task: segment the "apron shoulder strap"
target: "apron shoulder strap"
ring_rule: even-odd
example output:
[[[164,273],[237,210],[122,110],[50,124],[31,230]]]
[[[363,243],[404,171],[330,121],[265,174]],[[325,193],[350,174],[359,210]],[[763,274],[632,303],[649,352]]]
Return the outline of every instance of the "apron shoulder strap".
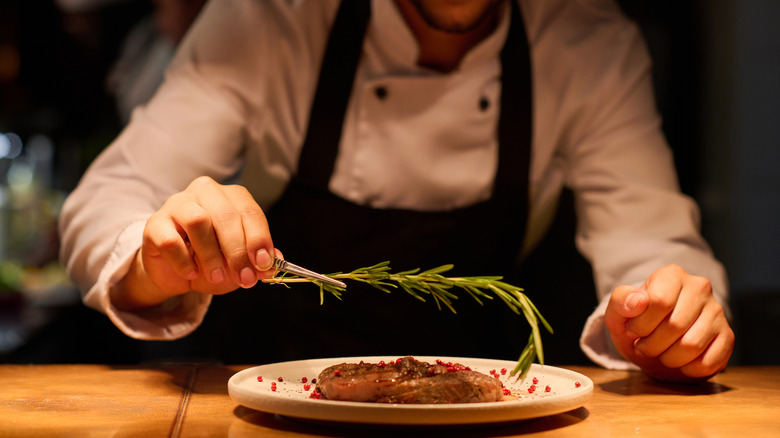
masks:
[[[507,38],[501,53],[502,74],[501,79],[501,103],[498,127],[499,150],[499,161],[494,188],[494,196],[501,198],[514,198],[524,210],[528,205],[528,186],[532,145],[532,126],[533,122],[532,103],[532,84],[530,52],[523,19],[516,0],[511,0],[511,24]]]
[[[307,134],[302,148],[298,166],[297,176],[300,181],[318,188],[327,189],[335,163],[342,132],[343,120],[351,94],[355,75],[361,55],[364,37],[370,17],[370,0],[343,0],[331,30],[320,72],[316,91],[311,109]],[[336,117],[328,117],[329,113]]]

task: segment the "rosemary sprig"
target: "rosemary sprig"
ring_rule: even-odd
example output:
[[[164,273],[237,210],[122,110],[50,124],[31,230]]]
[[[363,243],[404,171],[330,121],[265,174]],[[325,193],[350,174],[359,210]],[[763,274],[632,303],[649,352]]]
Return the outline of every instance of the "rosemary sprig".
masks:
[[[549,333],[554,331],[528,297],[523,292],[522,288],[503,282],[500,276],[449,277],[442,275],[452,269],[454,265],[444,265],[421,272],[420,269],[392,273],[388,261],[368,267],[360,268],[348,273],[334,273],[327,276],[335,279],[357,281],[366,283],[386,293],[391,293],[393,289],[401,289],[424,303],[429,296],[435,303],[440,311],[443,306],[456,313],[452,300],[459,298],[452,289],[462,289],[482,306],[484,300],[491,300],[498,296],[514,313],[524,316],[531,328],[531,332],[528,341],[520,355],[516,366],[510,374],[519,378],[524,378],[534,360],[538,358],[540,364],[544,364],[544,358],[539,325],[539,321]],[[272,284],[285,284],[303,282],[313,282],[320,287],[320,303],[324,302],[325,291],[340,299],[345,289],[337,286],[288,274],[283,274],[263,281]]]

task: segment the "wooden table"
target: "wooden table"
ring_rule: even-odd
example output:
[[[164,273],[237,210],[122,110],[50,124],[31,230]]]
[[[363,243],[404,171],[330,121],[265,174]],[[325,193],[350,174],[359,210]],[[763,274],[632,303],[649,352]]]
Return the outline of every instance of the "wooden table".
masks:
[[[591,367],[567,367],[590,377],[595,383],[594,397],[583,407],[563,414],[518,423],[476,427],[407,429],[387,428],[372,429],[304,423],[244,408],[231,400],[227,393],[227,379],[246,366],[215,366],[181,365],[145,367],[94,365],[0,365],[0,437],[12,436],[171,437],[211,436],[318,437],[398,436],[410,437],[504,437],[517,436],[606,437],[780,437],[780,367],[733,367],[705,383],[690,386],[660,384],[637,372],[610,371]]]

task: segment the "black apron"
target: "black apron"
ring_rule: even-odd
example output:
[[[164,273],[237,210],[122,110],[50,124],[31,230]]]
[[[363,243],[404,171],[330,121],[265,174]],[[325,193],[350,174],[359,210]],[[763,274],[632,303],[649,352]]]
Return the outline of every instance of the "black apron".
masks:
[[[527,221],[528,179],[531,148],[531,86],[529,53],[522,17],[514,0],[509,34],[501,54],[502,88],[498,126],[499,156],[492,198],[472,206],[441,212],[424,212],[395,209],[376,209],[346,201],[327,190],[340,143],[341,129],[370,14],[370,2],[344,0],[341,5],[326,49],[298,171],[278,203],[267,214],[274,243],[290,261],[320,272],[348,271],[389,260],[394,271],[454,264],[452,275],[504,275],[512,269],[522,244]],[[319,302],[319,288],[311,284],[285,286],[264,284],[215,298],[203,324],[190,338],[189,344],[198,346],[193,354],[211,356],[229,363],[260,363],[309,358],[366,355],[444,355],[516,359],[530,333],[523,318],[510,312],[498,299],[480,305],[460,290],[454,290],[461,297],[454,302],[457,315],[444,308],[438,311],[432,298],[423,304],[399,289],[390,294],[350,281],[341,301],[327,293],[323,306]]]

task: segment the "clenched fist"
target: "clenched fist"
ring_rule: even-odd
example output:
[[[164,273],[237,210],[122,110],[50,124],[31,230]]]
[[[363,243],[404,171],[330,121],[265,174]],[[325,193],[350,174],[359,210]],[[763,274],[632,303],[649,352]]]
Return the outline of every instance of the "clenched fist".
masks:
[[[714,298],[710,282],[706,278],[690,275],[679,266],[671,265],[653,272],[641,287],[621,286],[613,291],[605,315],[605,322],[615,346],[624,358],[636,364],[647,374],[660,380],[676,382],[689,382],[705,380],[726,367],[734,346],[734,335],[721,306]]]

